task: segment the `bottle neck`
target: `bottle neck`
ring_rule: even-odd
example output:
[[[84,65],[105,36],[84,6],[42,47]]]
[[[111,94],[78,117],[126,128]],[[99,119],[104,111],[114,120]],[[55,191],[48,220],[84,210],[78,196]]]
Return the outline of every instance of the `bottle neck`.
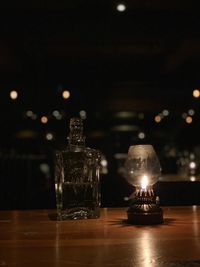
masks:
[[[70,122],[70,132],[68,137],[68,141],[69,149],[75,151],[81,151],[85,146],[85,136],[83,134],[83,124],[81,119],[79,118],[72,118]]]

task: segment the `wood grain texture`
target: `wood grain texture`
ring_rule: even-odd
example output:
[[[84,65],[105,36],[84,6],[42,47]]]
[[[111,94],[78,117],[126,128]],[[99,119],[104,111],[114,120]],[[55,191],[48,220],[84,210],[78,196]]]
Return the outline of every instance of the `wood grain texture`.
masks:
[[[29,267],[36,266],[61,267],[100,266],[131,267],[135,266],[140,267],[158,267],[200,266],[200,206],[189,206],[187,207],[174,207],[164,208],[164,216],[165,220],[164,224],[156,226],[135,226],[126,224],[126,209],[122,208],[108,209],[102,209],[100,219],[83,220],[75,221],[58,221],[51,219],[53,211],[41,210],[43,211],[0,211],[0,266],[10,266]]]

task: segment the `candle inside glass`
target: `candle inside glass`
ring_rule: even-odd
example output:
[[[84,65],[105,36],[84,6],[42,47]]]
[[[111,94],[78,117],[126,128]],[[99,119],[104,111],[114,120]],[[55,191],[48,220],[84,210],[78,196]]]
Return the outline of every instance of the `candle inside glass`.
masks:
[[[129,147],[128,156],[125,162],[125,169],[126,177],[127,181],[135,187],[135,191],[131,198],[134,200],[130,202],[131,204],[127,212],[128,218],[128,222],[132,224],[139,224],[144,225],[159,224],[163,222],[163,212],[159,205],[159,198],[154,194],[153,189],[153,185],[157,182],[161,172],[161,169],[159,161],[154,149],[151,145],[137,145]]]

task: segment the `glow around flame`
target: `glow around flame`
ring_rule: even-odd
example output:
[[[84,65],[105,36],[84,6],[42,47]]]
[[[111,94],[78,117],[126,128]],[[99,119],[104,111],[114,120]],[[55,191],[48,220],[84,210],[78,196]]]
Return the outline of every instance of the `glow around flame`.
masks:
[[[141,186],[142,190],[146,190],[146,189],[148,185],[148,176],[147,175],[143,175],[141,182]]]

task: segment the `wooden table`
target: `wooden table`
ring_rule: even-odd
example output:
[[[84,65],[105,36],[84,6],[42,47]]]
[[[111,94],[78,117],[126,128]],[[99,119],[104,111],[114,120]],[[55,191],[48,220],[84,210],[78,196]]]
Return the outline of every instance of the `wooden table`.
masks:
[[[0,266],[39,267],[51,266],[58,267],[102,266],[115,267],[158,267],[178,267],[182,266],[195,267],[200,266],[200,206],[189,206],[187,207],[168,207],[164,208],[165,224],[156,226],[135,226],[126,224],[126,209],[121,208],[117,209],[101,209],[101,219],[73,221],[57,221],[52,218],[52,211],[0,211]]]

